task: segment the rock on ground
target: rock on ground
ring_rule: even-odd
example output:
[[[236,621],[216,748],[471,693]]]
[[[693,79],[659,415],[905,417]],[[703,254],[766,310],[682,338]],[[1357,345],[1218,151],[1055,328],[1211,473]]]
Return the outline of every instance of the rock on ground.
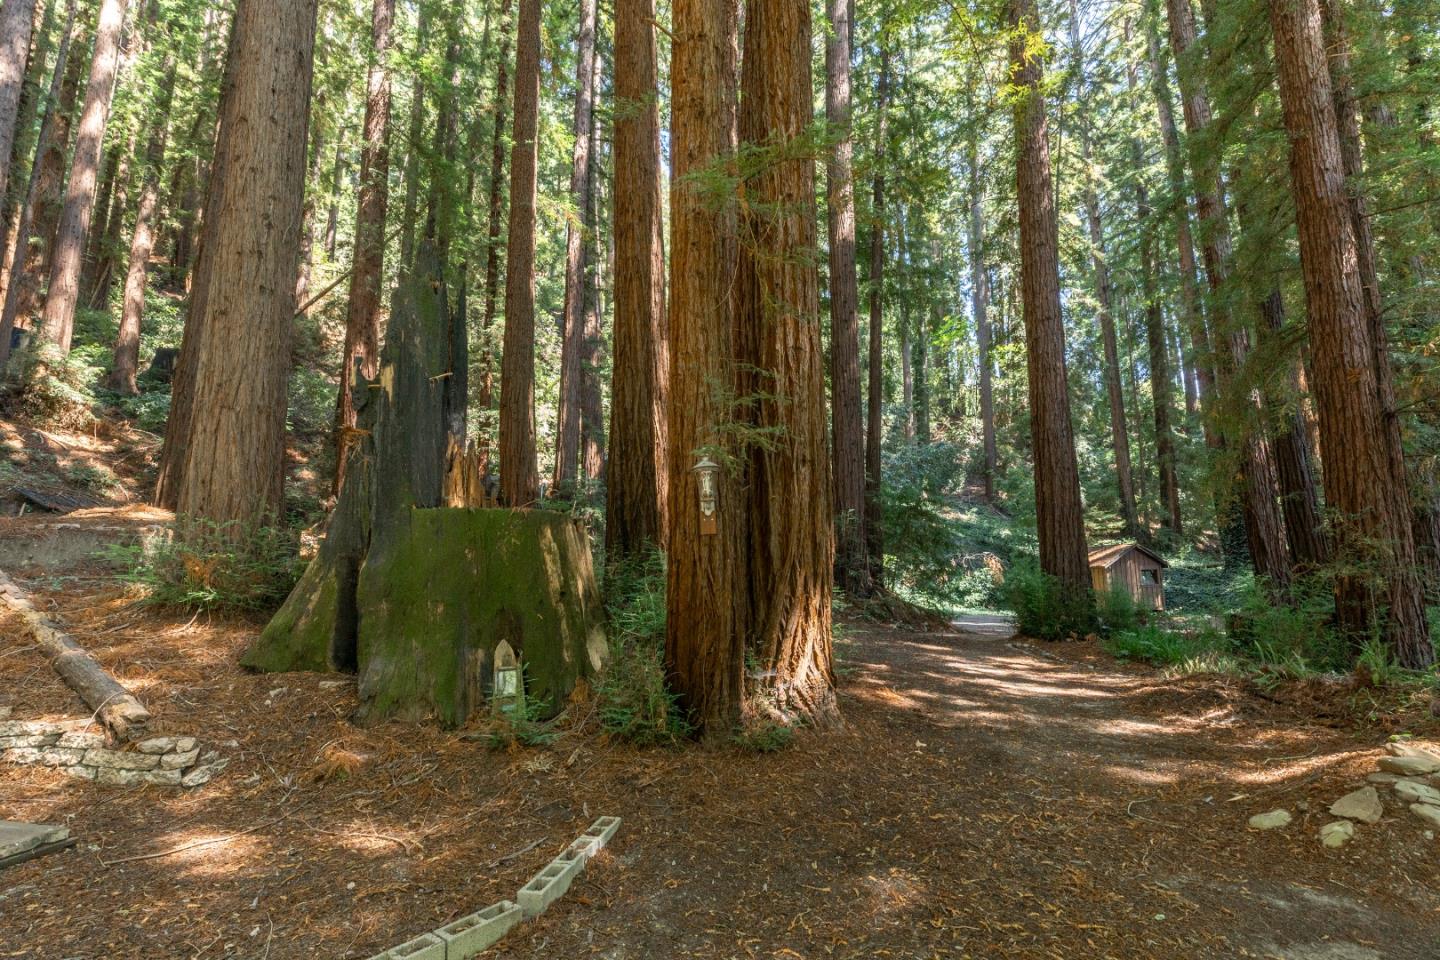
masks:
[[[1320,827],[1319,836],[1324,846],[1331,848],[1337,848],[1343,846],[1353,838],[1355,832],[1353,823],[1348,820],[1339,820]]]
[[[1378,793],[1373,786],[1368,786],[1343,796],[1329,807],[1329,812],[1334,816],[1370,823],[1377,823],[1383,815],[1383,807]]]
[[[1250,817],[1248,823],[1251,828],[1259,830],[1268,830],[1286,826],[1294,819],[1288,810],[1278,809]]]

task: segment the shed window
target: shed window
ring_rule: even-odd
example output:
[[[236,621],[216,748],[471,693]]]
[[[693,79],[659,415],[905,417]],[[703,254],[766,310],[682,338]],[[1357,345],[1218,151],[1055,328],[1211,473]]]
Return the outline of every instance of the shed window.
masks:
[[[1159,585],[1159,571],[1152,569],[1142,569],[1140,572],[1140,583],[1147,585]]]

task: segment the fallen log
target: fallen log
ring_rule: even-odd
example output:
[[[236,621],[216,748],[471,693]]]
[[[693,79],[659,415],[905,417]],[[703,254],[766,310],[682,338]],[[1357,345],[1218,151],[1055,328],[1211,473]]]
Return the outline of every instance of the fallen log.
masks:
[[[150,718],[149,711],[78,644],[52,621],[37,610],[28,593],[0,571],[0,601],[20,615],[54,669],[94,712],[101,724],[122,742],[134,739],[143,731]]]

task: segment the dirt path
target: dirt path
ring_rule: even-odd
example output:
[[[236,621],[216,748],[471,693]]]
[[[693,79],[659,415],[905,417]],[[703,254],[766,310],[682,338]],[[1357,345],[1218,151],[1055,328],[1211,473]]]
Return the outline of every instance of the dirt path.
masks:
[[[1339,851],[1322,850],[1315,836],[1327,804],[1361,780],[1378,754],[1378,737],[1322,727],[1218,680],[1165,681],[1120,667],[1080,645],[1038,648],[1006,637],[1002,623],[971,624],[984,634],[932,635],[857,626],[844,646],[843,731],[806,735],[781,753],[634,750],[589,736],[566,736],[548,750],[495,753],[441,730],[396,726],[360,731],[346,723],[354,692],[326,675],[250,676],[232,665],[254,626],[183,618],[134,622],[133,607],[92,596],[53,593],[57,611],[113,670],[142,690],[163,731],[221,738],[231,765],[222,778],[194,794],[152,787],[125,791],[69,780],[47,769],[0,766],[0,818],[65,823],[82,842],[76,849],[0,873],[0,958],[364,958],[513,892],[597,814],[622,815],[626,825],[561,903],[502,942],[497,957],[712,958],[1283,958],[1287,960],[1436,960],[1440,955],[1440,843],[1424,837],[1419,820],[1388,798],[1386,818]],[[17,718],[75,712],[64,690],[1,621],[0,689],[13,691]],[[1281,805],[1298,814],[1289,829],[1249,833],[1246,817]],[[116,864],[116,860],[195,845],[174,854]]]
[[[508,944],[505,956],[525,957],[590,947],[601,956],[900,957],[1277,957],[1298,960],[1434,960],[1440,956],[1440,845],[1423,837],[1420,821],[1387,800],[1387,818],[1340,852],[1322,850],[1315,836],[1329,802],[1346,790],[1344,770],[1376,755],[1329,730],[1247,722],[1223,695],[1204,685],[1170,686],[1111,666],[1057,661],[1053,652],[1010,640],[1002,619],[991,617],[962,638],[866,630],[849,650],[848,733],[814,740],[774,763],[785,770],[715,780],[712,790],[651,797],[630,815],[644,824],[619,846],[614,869],[598,869],[581,893],[606,909],[562,909]],[[1251,833],[1244,823],[1251,813],[1308,800],[1310,810],[1283,832]]]

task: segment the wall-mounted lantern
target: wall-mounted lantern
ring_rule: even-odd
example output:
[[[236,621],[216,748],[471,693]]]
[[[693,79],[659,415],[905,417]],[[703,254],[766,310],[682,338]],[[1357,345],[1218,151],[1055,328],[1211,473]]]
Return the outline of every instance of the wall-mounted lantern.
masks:
[[[700,512],[700,535],[716,535],[718,531],[717,509],[718,505],[718,478],[720,466],[705,456],[692,468],[697,477]]]
[[[517,656],[508,642],[502,640],[495,650],[494,659],[494,673],[491,697],[492,706],[496,712],[511,713],[524,704],[524,695],[522,670]]]

